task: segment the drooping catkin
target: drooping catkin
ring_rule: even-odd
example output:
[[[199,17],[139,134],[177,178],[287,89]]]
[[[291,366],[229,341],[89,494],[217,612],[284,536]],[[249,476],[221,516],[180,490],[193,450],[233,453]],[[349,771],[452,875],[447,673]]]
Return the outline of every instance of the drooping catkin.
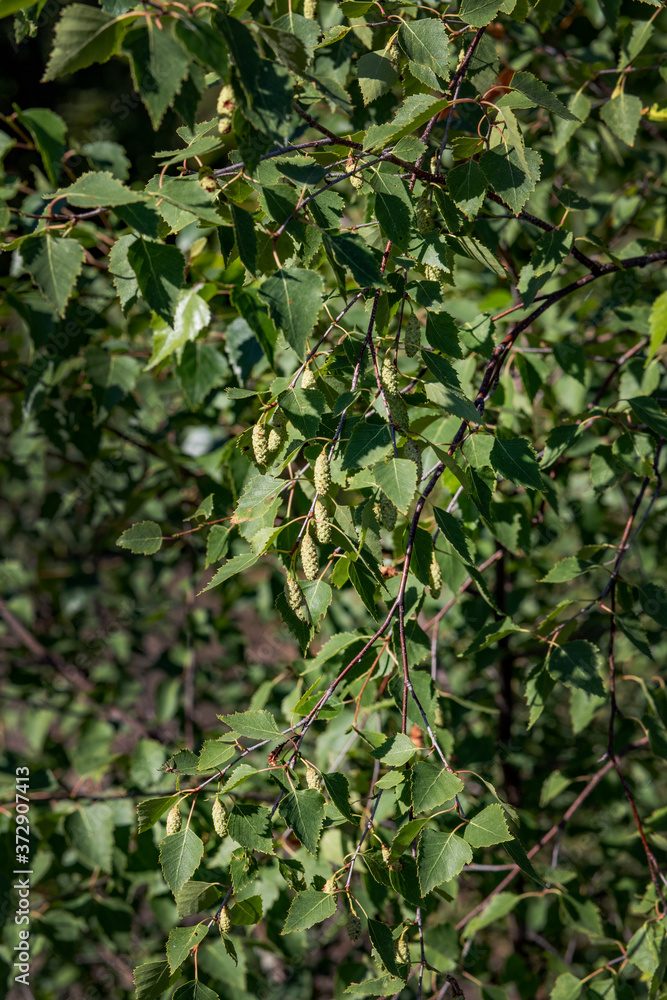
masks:
[[[431,596],[436,599],[440,596],[443,581],[441,568],[436,558],[435,553],[433,553],[429,575],[429,588]]]
[[[417,484],[419,485],[423,475],[423,465],[421,449],[418,443],[413,438],[407,438],[404,448],[404,457],[407,459],[415,462],[417,469]]]
[[[405,327],[404,340],[405,352],[408,357],[412,357],[416,355],[421,345],[421,325],[415,315],[411,314],[406,323]]]
[[[346,163],[346,172],[351,175],[349,179],[352,186],[356,191],[360,190],[363,185],[363,177],[361,172],[350,174],[355,168],[357,164],[351,152],[350,151]]]
[[[255,459],[258,465],[265,465],[268,457],[268,448],[266,430],[264,425],[260,423],[256,423],[253,427],[252,434],[252,446]]]
[[[232,928],[232,921],[227,907],[225,904],[220,912],[219,925],[221,934],[229,934]]]
[[[181,830],[182,820],[179,804],[177,802],[169,811],[166,822],[166,835],[172,835],[177,833]]]
[[[393,531],[397,520],[397,509],[394,503],[387,498],[385,494],[381,492],[379,503],[381,521],[386,530]]]
[[[267,440],[267,447],[268,455],[270,456],[277,452],[282,444],[283,438],[281,434],[275,428],[271,428]]]
[[[326,495],[331,488],[331,475],[329,459],[325,448],[316,459],[314,470],[314,484],[317,491],[320,495]]]
[[[383,362],[380,375],[382,387],[387,395],[394,395],[398,393],[399,387],[399,382],[398,371],[390,355],[386,354]]]
[[[217,796],[212,807],[212,819],[215,832],[223,839],[227,834],[228,826],[228,814],[223,804]]]
[[[235,106],[235,102],[233,89],[231,85],[227,84],[222,86],[217,99],[217,112],[219,117],[218,124],[218,130],[219,134],[224,135],[231,131],[233,114]]]
[[[384,863],[388,863],[391,855],[391,850],[390,846],[383,843],[381,846],[381,851]]]
[[[285,593],[288,605],[300,620],[305,620],[306,618],[304,607],[304,600],[303,593],[296,578],[291,574],[287,576],[285,587]]]
[[[310,20],[315,20],[317,16],[317,0],[304,0],[304,7],[303,9],[304,17]]]
[[[328,518],[328,513],[324,504],[317,498],[314,509],[315,527],[317,540],[322,544],[328,544],[331,540],[331,523]]]
[[[317,548],[307,529],[301,541],[300,555],[304,574],[307,580],[312,580],[316,579],[319,569],[319,562]]]
[[[415,208],[415,220],[417,228],[420,233],[425,233],[431,230],[433,226],[433,218],[430,200],[430,191],[424,191],[419,199]]]
[[[347,929],[348,935],[351,941],[356,943],[361,937],[361,919],[357,914],[351,911],[347,920]]]
[[[387,398],[392,419],[400,431],[407,432],[409,425],[409,416],[406,402],[403,396],[398,393]]]
[[[407,928],[401,935],[397,944],[396,955],[397,960],[403,964],[411,962],[409,947],[407,939]]]
[[[306,765],[306,784],[309,789],[321,790],[322,786],[322,779],[317,771],[309,765]],[[325,891],[331,891],[330,889]]]
[[[315,374],[307,364],[301,376],[301,389],[311,389],[316,386],[317,378]]]

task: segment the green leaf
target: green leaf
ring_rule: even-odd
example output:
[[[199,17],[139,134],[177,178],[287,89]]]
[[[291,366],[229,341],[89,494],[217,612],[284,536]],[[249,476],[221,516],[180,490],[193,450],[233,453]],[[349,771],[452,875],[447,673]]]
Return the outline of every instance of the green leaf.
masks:
[[[334,915],[336,908],[336,901],[333,894],[314,890],[307,890],[297,894],[291,904],[281,933],[285,934],[305,930],[325,920]]]
[[[269,740],[281,738],[281,733],[273,715],[266,710],[260,710],[233,714],[219,717],[234,731],[253,740]]]
[[[391,929],[390,927],[380,921],[368,918],[368,929],[371,942],[378,954],[386,970],[391,974],[397,976],[399,975],[395,960],[394,951],[395,945]]]
[[[421,834],[418,851],[418,873],[422,896],[424,896],[434,888],[456,877],[472,859],[472,849],[464,839],[452,832],[444,833],[426,828]]]
[[[459,15],[462,20],[475,27],[483,27],[492,22],[503,5],[503,0],[461,0],[461,4],[459,10]]]
[[[187,342],[193,341],[209,325],[211,318],[211,312],[205,300],[191,287],[181,292],[176,306],[172,328],[155,322],[153,328],[154,333],[151,357],[145,370],[149,370],[162,362],[176,352],[182,356],[182,349]]]
[[[404,459],[391,458],[377,463],[372,467],[372,476],[379,487],[396,506],[401,513],[406,514],[409,506],[414,496],[416,487],[416,466],[413,461]]]
[[[542,583],[558,583],[567,582],[589,571],[595,565],[589,562],[582,562],[578,557],[570,556],[558,561],[539,582]]]
[[[521,211],[540,178],[541,157],[535,150],[529,149],[525,150],[525,162],[528,167],[527,172],[524,163],[524,157],[519,155],[515,148],[504,149],[499,146],[483,153],[479,161],[482,172],[496,192],[515,214]]]
[[[511,82],[512,89],[521,93],[528,98],[531,102],[548,110],[565,120],[578,120],[547,87],[543,82],[528,72],[514,73]]]
[[[169,935],[166,947],[167,960],[172,973],[181,966],[188,956],[192,948],[199,944],[206,937],[208,930],[206,924],[202,923],[194,926],[173,928]]]
[[[228,825],[228,835],[241,846],[260,851],[267,854],[273,854],[270,812],[267,807],[254,803],[236,803],[229,814]]]
[[[257,238],[255,230],[253,217],[251,213],[231,202],[230,207],[235,233],[236,243],[241,261],[250,273],[254,275],[257,264]]]
[[[128,258],[128,249],[136,240],[135,235],[126,235],[117,239],[109,254],[109,271],[112,276],[114,286],[118,295],[121,307],[125,314],[136,301],[139,289],[136,276]]]
[[[363,54],[358,61],[358,79],[363,99],[364,105],[368,105],[386,93],[394,84],[398,78],[390,60],[382,51]]]
[[[142,833],[151,827],[180,800],[181,794],[177,794],[168,796],[149,799],[137,803],[138,827],[138,832]]]
[[[642,101],[639,97],[626,94],[624,90],[614,95],[600,110],[600,118],[616,136],[627,145],[633,147],[642,113]]]
[[[171,975],[167,961],[162,961],[143,964],[135,968],[133,974],[136,1000],[157,1000],[172,985],[178,980],[180,973]]]
[[[179,918],[195,915],[212,908],[221,895],[221,891],[216,884],[202,881],[188,881],[176,895],[175,899]]]
[[[320,579],[312,581],[302,580],[299,584],[305,600],[308,612],[308,616],[311,624],[317,628],[320,620],[326,613],[333,599],[333,591],[329,584]]]
[[[545,883],[536,872],[525,850],[519,840],[515,838],[509,841],[503,843],[503,848],[509,856],[514,864],[518,866],[522,872],[534,882],[537,886],[544,887]]]
[[[447,174],[447,190],[458,207],[469,219],[473,219],[477,214],[483,203],[487,189],[487,182],[485,177],[477,163],[472,159],[449,170]]]
[[[459,777],[446,769],[426,761],[420,761],[410,771],[412,802],[415,813],[424,812],[431,812],[444,803],[453,799],[464,787],[463,783]]]
[[[497,473],[514,484],[538,490],[542,489],[539,466],[535,452],[530,442],[522,438],[503,439],[495,437],[490,456],[491,465]]]
[[[219,769],[234,756],[236,751],[228,744],[224,743],[217,739],[211,739],[205,741],[199,756],[199,761],[197,767],[198,772],[211,772]]]
[[[129,58],[134,85],[150,117],[154,129],[158,128],[166,112],[179,92],[190,67],[190,57],[163,24],[161,31],[152,19],[144,19],[141,26],[133,27],[127,34],[122,45],[122,50]]]
[[[169,326],[174,322],[176,310],[184,277],[184,256],[177,247],[139,239],[128,246],[127,257],[130,264],[135,273],[139,289],[147,303]]]
[[[436,99],[426,94],[417,94],[408,96],[397,112],[392,122],[388,124],[372,125],[367,129],[364,145],[364,150],[371,150],[397,142],[402,138],[429,121],[433,117],[448,107],[449,103],[446,99]]]
[[[429,398],[440,405],[448,412],[462,419],[477,423],[482,423],[483,419],[474,405],[465,395],[462,390],[455,370],[449,362],[434,352],[422,351],[422,358],[428,368],[444,389],[434,394],[428,386]]]
[[[135,524],[124,532],[118,539],[116,544],[121,547],[127,548],[135,554],[152,555],[160,549],[162,544],[162,535],[159,525],[152,521],[143,521]]]
[[[405,986],[405,980],[387,974],[380,977],[372,978],[366,980],[360,983],[353,983],[344,990],[344,994],[360,997],[388,997],[396,995],[402,991]],[[354,0],[347,0],[347,2],[354,2]]]
[[[165,202],[187,215],[189,222],[189,217],[193,216],[216,226],[221,224],[221,217],[218,213],[214,196],[202,187],[198,177],[192,176],[166,177],[159,183],[149,182],[145,190],[147,195],[155,200],[158,205],[162,204],[159,210],[164,212]],[[164,213],[168,222],[170,216]]]
[[[581,640],[576,640],[552,649],[546,661],[546,667],[553,680],[560,681],[568,687],[580,689],[592,695],[604,695],[604,688],[599,673],[600,653],[596,646],[589,642]]]
[[[580,997],[583,987],[583,982],[569,972],[565,972],[558,976],[552,990],[549,995],[551,1000],[576,1000]]]
[[[267,302],[270,315],[277,327],[281,330],[301,361],[305,360],[308,339],[316,322],[322,303],[322,276],[316,272],[297,268],[286,268],[278,271],[263,284],[259,293],[261,298]]]
[[[263,913],[263,905],[261,896],[257,895],[253,895],[242,900],[237,900],[232,907],[230,915],[234,925],[249,926],[259,923],[261,921]]]
[[[177,893],[190,878],[199,865],[203,855],[204,847],[200,838],[189,828],[167,836],[160,842],[160,862],[165,879],[173,893]]]
[[[105,872],[110,872],[112,865],[112,850],[114,842],[114,833],[113,812],[111,806],[105,803],[96,803],[88,806],[77,807],[76,811],[66,817],[64,825],[66,834],[70,844],[84,863],[92,868],[99,868]]]
[[[450,314],[428,312],[425,330],[426,339],[431,347],[435,350],[456,358],[462,358],[462,354],[458,339],[456,324]]]
[[[569,254],[572,248],[574,240],[573,233],[555,229],[544,234],[537,242],[531,256],[531,265],[535,276],[553,272]]]
[[[401,767],[417,752],[417,748],[409,737],[405,734],[400,733],[385,739],[378,748],[371,751],[371,756],[383,762],[388,766]]]
[[[463,934],[464,939],[470,938],[479,930],[500,920],[514,909],[520,901],[520,897],[512,893],[501,892],[490,900],[483,910],[466,925]]]
[[[650,337],[649,354],[647,362],[650,361],[664,341],[667,336],[667,290],[656,298],[652,306],[649,321],[649,331]]]
[[[171,1000],[220,1000],[219,995],[198,980],[194,980],[186,983],[176,989],[173,994]]]
[[[278,398],[279,405],[297,431],[307,440],[317,437],[321,418],[326,409],[326,401],[321,392],[315,389],[290,388],[281,393]]]
[[[320,792],[314,789],[296,790],[291,792],[281,800],[279,808],[280,814],[299,840],[311,854],[316,855],[318,842],[320,837],[324,820],[325,806],[324,798]]]
[[[350,803],[350,795],[348,781],[345,775],[335,772],[322,774],[324,786],[332,802],[341,814],[351,821],[355,821],[355,817],[351,810]]]
[[[248,569],[258,561],[259,556],[253,553],[242,553],[228,560],[216,573],[210,581],[198,594],[202,594],[230,578]]]
[[[431,89],[439,89],[449,80],[449,39],[443,23],[440,19],[427,17],[419,20],[404,20],[400,25],[398,33],[398,41],[409,60],[410,73]]]
[[[468,540],[463,530],[461,521],[452,514],[444,510],[434,507],[434,513],[436,522],[442,533],[447,540],[462,557],[467,562],[472,562],[472,555],[468,544]]]
[[[363,467],[370,465],[391,451],[392,443],[391,433],[388,424],[384,421],[380,422],[370,418],[355,425],[344,453],[343,464],[343,469]]]
[[[117,53],[121,41],[133,19],[112,17],[98,8],[75,3],[65,7],[56,27],[52,50],[42,82],[49,81],[92,65],[104,63]]]
[[[61,167],[62,159],[66,149],[66,140],[67,126],[61,117],[50,110],[45,108],[32,108],[26,111],[22,111],[15,106],[18,122],[27,128],[32,136],[43,162],[45,170],[51,184],[57,185]]]
[[[34,237],[26,241],[22,248],[23,261],[29,273],[45,297],[62,318],[65,314],[65,309],[83,265],[85,255],[83,246],[77,240],[68,238],[56,238],[48,236]]]
[[[366,244],[361,237],[355,234],[343,234],[323,233],[324,244],[330,249],[337,262],[343,267],[348,267],[356,283],[362,288],[369,287],[374,288],[384,284],[377,258]]]
[[[371,185],[376,192],[375,201],[375,211],[377,219],[385,234],[398,246],[403,248],[407,246],[414,214],[412,203],[404,182],[398,175],[387,170],[381,170],[371,179]]]
[[[212,389],[219,387],[223,384],[229,373],[229,367],[222,353],[213,344],[193,343],[189,340],[185,345],[176,369],[176,373],[190,409],[194,410],[200,407]]]
[[[504,810],[500,804],[495,803],[488,806],[475,816],[470,818],[464,833],[465,839],[473,848],[489,846],[513,839],[506,822]]]
[[[639,420],[660,437],[667,437],[667,414],[652,397],[639,396],[628,400],[633,411]]]

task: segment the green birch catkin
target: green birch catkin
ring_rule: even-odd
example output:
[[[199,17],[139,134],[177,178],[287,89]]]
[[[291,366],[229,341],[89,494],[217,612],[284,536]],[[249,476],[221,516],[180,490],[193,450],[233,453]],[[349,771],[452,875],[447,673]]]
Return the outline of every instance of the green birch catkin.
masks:
[[[221,934],[229,934],[232,928],[232,921],[227,907],[225,904],[220,912],[219,925]]]
[[[255,460],[258,465],[262,466],[266,464],[268,456],[268,448],[266,430],[264,425],[260,423],[256,423],[253,427],[252,432],[252,444]]]
[[[288,605],[300,620],[306,621],[303,593],[299,585],[297,579],[290,573],[287,577],[285,585],[285,593]]]
[[[409,416],[406,402],[401,394],[398,393],[387,398],[392,420],[400,431],[407,432],[409,425]]]
[[[350,152],[347,159],[346,166],[346,172],[351,175],[349,179],[352,186],[356,191],[360,190],[363,185],[363,177],[361,172],[353,174],[350,173],[356,168],[356,162],[351,152]]]
[[[347,930],[350,940],[355,943],[361,939],[361,918],[354,912],[351,910],[347,920]]]
[[[415,462],[417,469],[417,484],[420,484],[423,474],[423,465],[421,449],[418,443],[413,438],[407,438],[404,448],[404,457],[407,459]]]
[[[302,565],[306,579],[311,581],[316,579],[319,571],[319,562],[317,548],[314,541],[310,535],[307,528],[302,540],[300,552]]]
[[[181,830],[182,820],[179,803],[176,803],[169,811],[166,822],[166,833],[168,836],[176,834]]]
[[[412,357],[416,355],[421,346],[421,325],[415,315],[411,314],[407,321],[405,326],[404,341],[405,352],[408,357]]]
[[[306,766],[306,784],[309,789],[321,790],[322,786],[322,780],[318,772],[308,764]]]
[[[315,503],[314,512],[316,536],[318,541],[322,544],[328,544],[331,540],[331,523],[328,518],[328,513],[324,504],[318,498]]]
[[[383,360],[380,376],[381,383],[385,393],[389,396],[397,395],[399,388],[399,382],[398,371],[390,355],[388,353]]]
[[[436,558],[435,553],[433,553],[432,558],[429,575],[429,587],[431,596],[436,599],[440,596],[443,581],[441,568]]]
[[[415,208],[415,220],[417,228],[420,233],[425,233],[429,231],[433,228],[433,218],[430,200],[430,192],[427,190],[422,193]]]
[[[227,134],[231,131],[233,114],[235,106],[235,102],[233,89],[231,85],[227,84],[222,86],[217,99],[218,127],[219,134],[223,135]]]
[[[212,820],[215,832],[223,839],[227,834],[228,826],[228,814],[223,804],[217,796],[213,803],[212,812]]]
[[[388,499],[384,493],[381,493],[379,502],[380,516],[381,522],[387,531],[393,531],[397,520],[397,509],[393,502]]]
[[[330,491],[332,482],[329,459],[325,448],[317,458],[314,469],[314,482],[315,488],[320,495],[325,495]]]
[[[317,378],[315,374],[307,364],[301,376],[301,389],[311,389],[316,386]]]
[[[304,0],[304,5],[303,12],[305,18],[311,20],[315,20],[317,16],[317,0]]]

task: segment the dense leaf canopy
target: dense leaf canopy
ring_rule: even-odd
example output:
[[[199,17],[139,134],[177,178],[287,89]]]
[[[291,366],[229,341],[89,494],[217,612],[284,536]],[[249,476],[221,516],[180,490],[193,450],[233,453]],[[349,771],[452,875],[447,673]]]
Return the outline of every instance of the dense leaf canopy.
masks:
[[[463,0],[453,4],[315,0],[0,2],[6,59],[0,120],[3,366],[0,603],[5,732],[1,817],[9,899],[14,869],[30,871],[29,920],[4,907],[0,964],[6,985],[42,1000],[114,998],[197,1000],[352,996],[489,1000],[663,999],[667,958],[664,761],[667,756],[665,509],[667,262],[667,14],[658,0]]]

